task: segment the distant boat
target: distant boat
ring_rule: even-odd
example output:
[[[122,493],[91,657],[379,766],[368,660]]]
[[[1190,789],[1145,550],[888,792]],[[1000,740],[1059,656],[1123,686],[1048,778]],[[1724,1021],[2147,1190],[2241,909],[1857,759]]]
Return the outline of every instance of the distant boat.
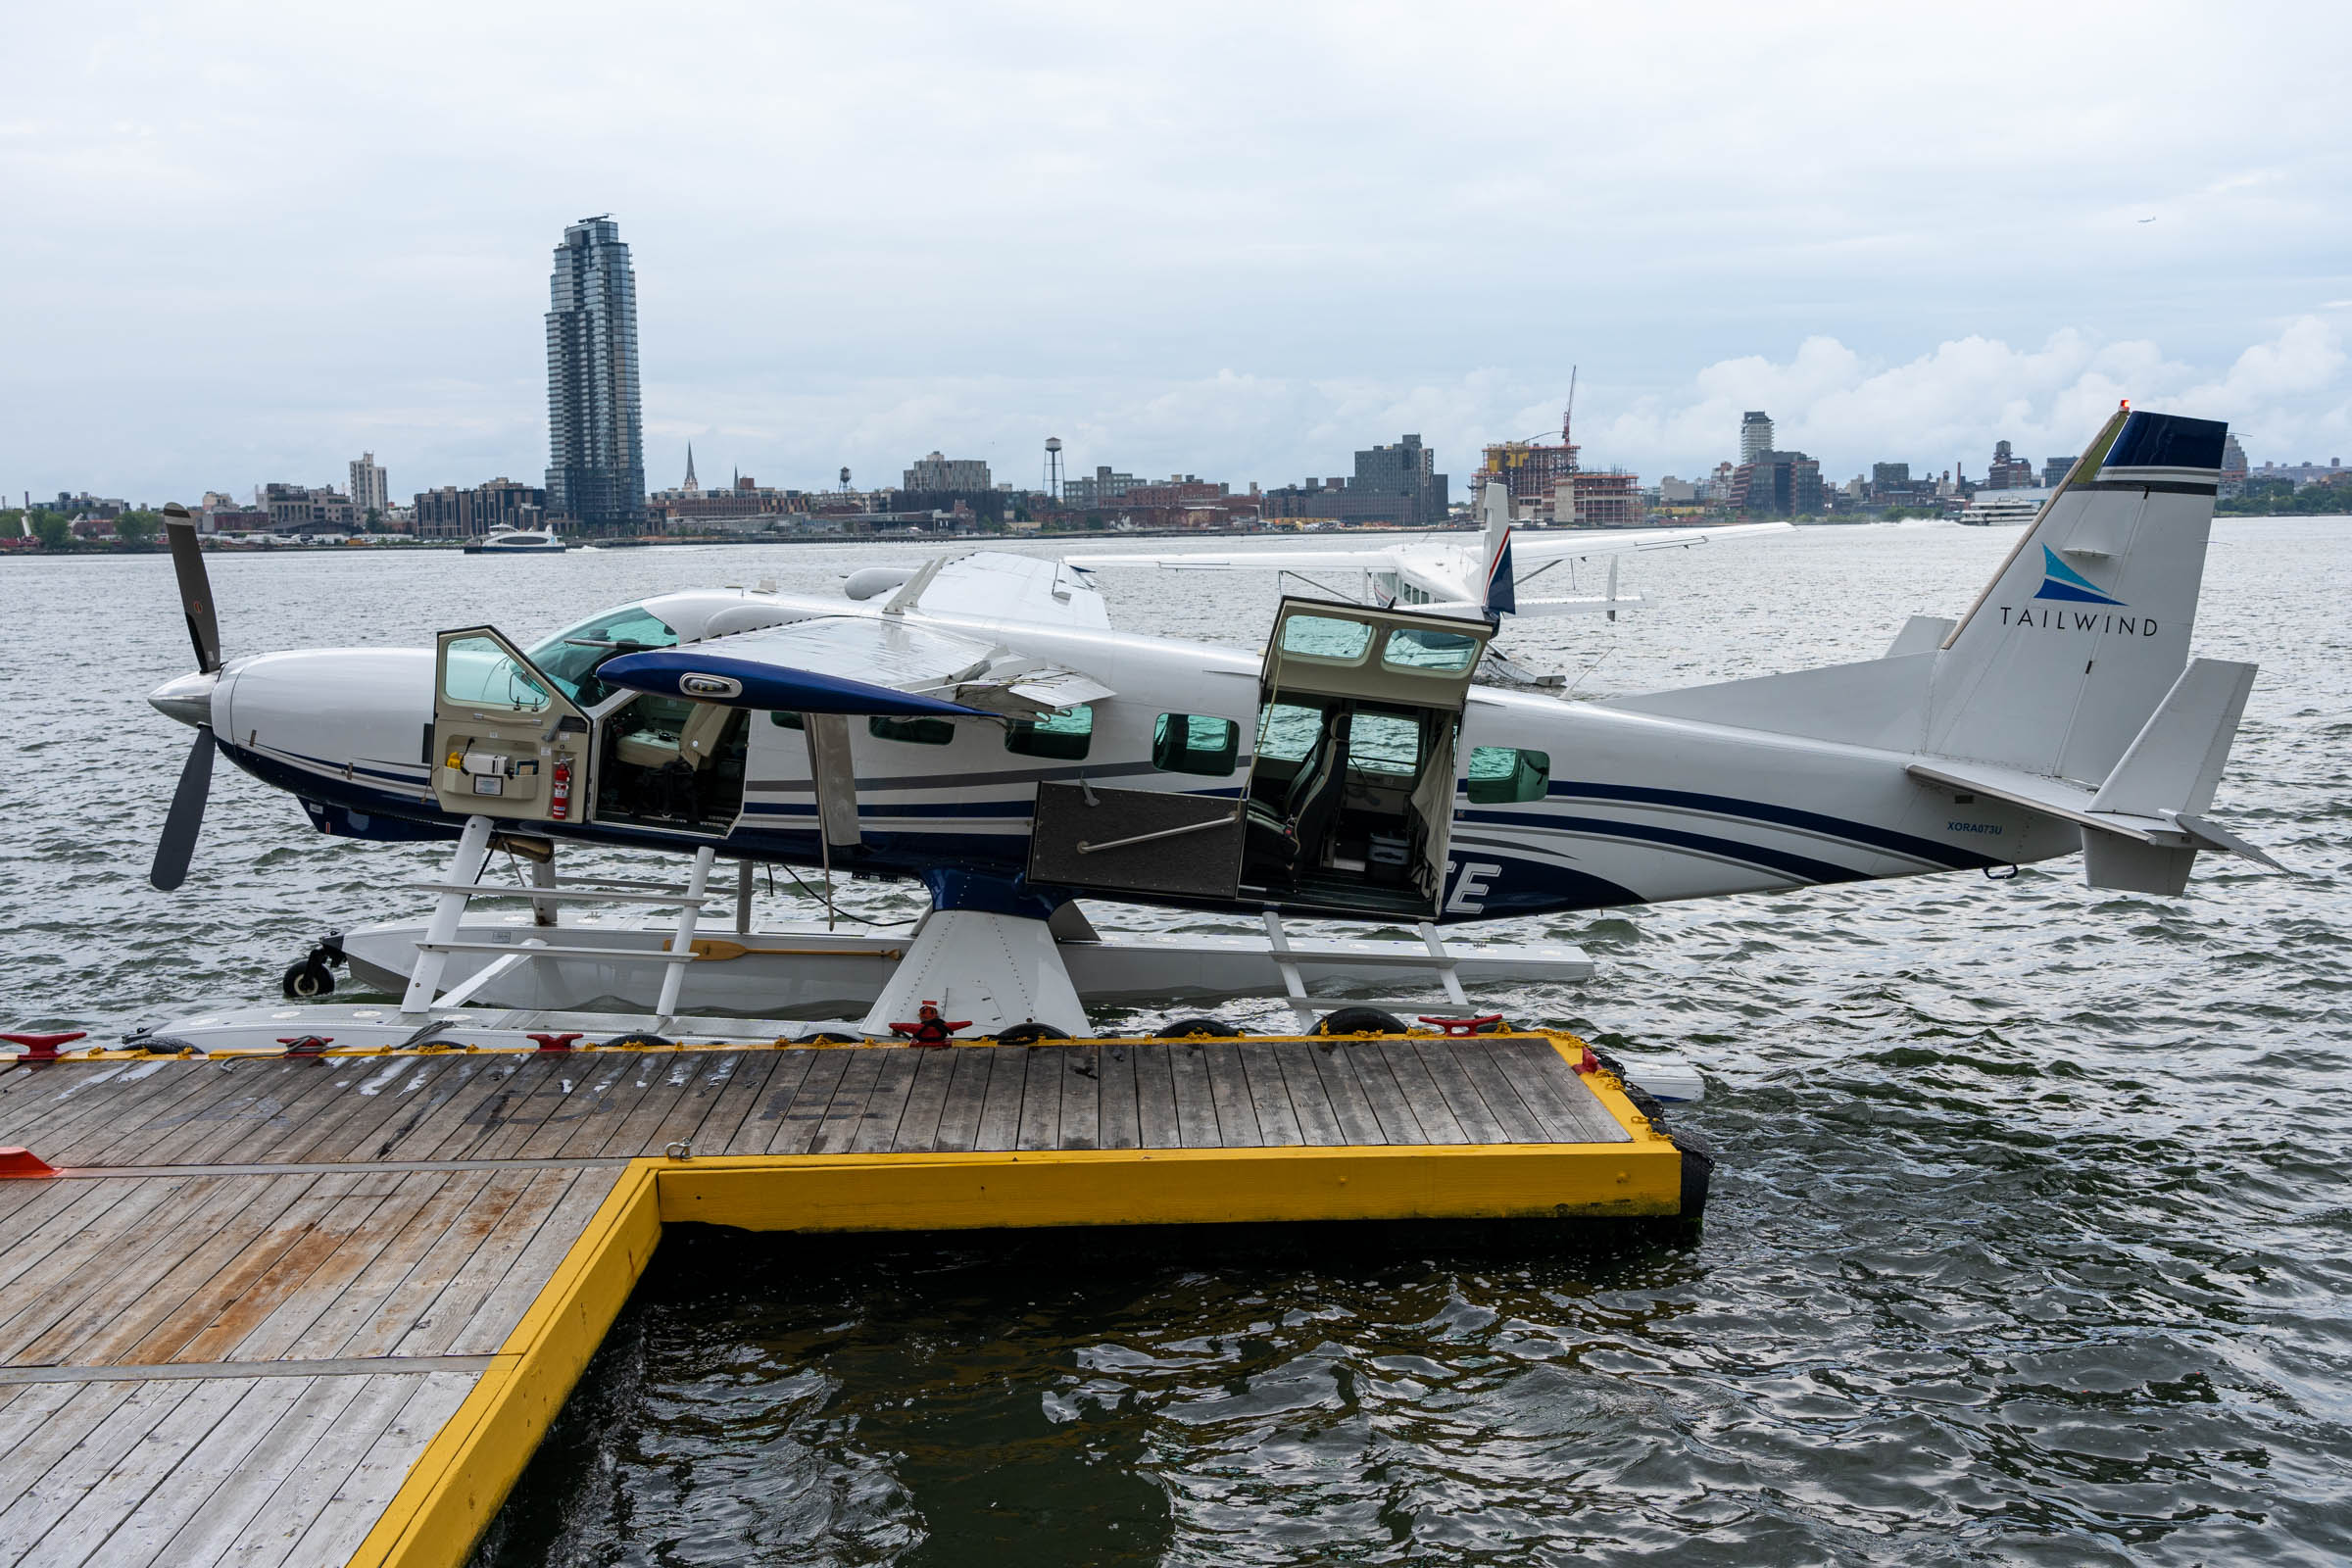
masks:
[[[563,553],[566,548],[560,535],[549,529],[529,530],[507,528],[494,531],[464,546],[464,554],[479,554]]]
[[[1962,524],[1976,526],[2020,525],[2031,522],[2053,492],[2050,488],[1980,490],[1969,507],[1955,519]]]

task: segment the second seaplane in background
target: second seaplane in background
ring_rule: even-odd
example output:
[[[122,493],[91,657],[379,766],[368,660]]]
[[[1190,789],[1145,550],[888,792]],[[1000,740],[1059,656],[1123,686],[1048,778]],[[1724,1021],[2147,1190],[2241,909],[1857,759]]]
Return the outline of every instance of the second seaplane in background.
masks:
[[[727,589],[663,594],[605,611],[524,648],[489,625],[444,630],[433,648],[314,649],[223,661],[198,541],[184,513],[169,521],[198,668],[151,699],[198,731],[154,864],[157,886],[175,887],[189,866],[215,750],[301,802],[322,831],[364,839],[457,838],[430,920],[346,931],[327,954],[403,992],[400,1005],[340,1013],[339,1039],[451,1036],[466,1000],[540,1009],[628,1004],[663,1026],[697,1008],[792,1021],[851,1016],[871,1036],[934,1004],[980,1035],[1085,1031],[1087,1004],[1283,996],[1307,1027],[1333,1005],[1310,988],[1420,967],[1465,1011],[1464,982],[1580,979],[1591,968],[1572,947],[1453,948],[1439,933],[1460,922],[2020,864],[2082,851],[2091,886],[2177,895],[2201,849],[2266,858],[2207,815],[2255,668],[2188,656],[2225,427],[2208,421],[2132,412],[2116,415],[1960,618],[1913,616],[1882,659],[1657,694],[1580,702],[1480,679],[1513,584],[1511,534],[1500,533],[1479,598],[1367,605],[1284,597],[1260,653],[1115,630],[1086,573],[1064,562],[987,552],[853,577],[850,599]],[[932,905],[911,935],[750,929],[751,867],[762,862],[837,874],[920,880]],[[1079,900],[1183,907],[1263,921],[1265,936],[1102,936]],[[674,884],[558,875],[562,843],[684,853],[692,868]],[[1418,940],[1294,941],[1285,918],[1418,927]],[[734,932],[703,926],[718,858],[740,862]],[[267,1014],[182,1021],[174,1036],[288,1028]],[[678,910],[663,928],[582,910],[631,903]],[[501,845],[532,869],[523,887],[481,880]],[[527,902],[513,917],[472,919],[467,906],[488,895]],[[298,966],[292,989],[318,991],[317,964]]]

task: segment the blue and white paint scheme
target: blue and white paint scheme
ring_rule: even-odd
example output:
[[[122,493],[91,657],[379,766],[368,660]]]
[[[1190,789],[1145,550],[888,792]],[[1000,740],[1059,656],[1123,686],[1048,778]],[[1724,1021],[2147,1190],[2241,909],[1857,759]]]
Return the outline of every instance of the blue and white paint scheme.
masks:
[[[484,627],[442,634],[441,649],[343,649],[220,660],[190,526],[172,519],[201,669],[153,693],[156,708],[200,729],[156,874],[174,886],[192,847],[211,749],[300,800],[321,831],[367,839],[455,836],[472,818],[531,835],[923,880],[937,906],[1041,923],[1076,896],[1233,911],[1447,923],[2022,864],[2083,851],[2090,886],[2176,895],[2204,849],[2274,862],[2208,815],[2255,668],[2188,657],[2225,426],[2128,409],[2112,418],[1963,617],[1914,617],[1883,659],[1663,693],[1591,701],[1473,682],[1511,559],[1507,535],[1465,605],[1380,609],[1286,599],[1267,655],[1113,629],[1087,572],[1066,563],[988,552],[858,575],[844,600],[729,589],[668,593],[602,612],[522,650]]]

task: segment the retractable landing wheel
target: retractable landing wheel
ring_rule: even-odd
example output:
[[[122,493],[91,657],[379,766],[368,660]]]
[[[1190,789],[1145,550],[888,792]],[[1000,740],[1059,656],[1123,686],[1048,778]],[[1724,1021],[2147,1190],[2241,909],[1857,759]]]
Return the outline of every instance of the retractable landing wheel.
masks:
[[[281,980],[281,992],[289,1001],[309,1001],[331,995],[335,986],[333,966],[346,964],[348,960],[340,946],[339,936],[330,936],[316,946],[300,960],[285,971]]]
[[[1220,1038],[1237,1038],[1245,1036],[1247,1031],[1215,1016],[1196,1016],[1176,1020],[1155,1031],[1156,1038],[1168,1039]]]

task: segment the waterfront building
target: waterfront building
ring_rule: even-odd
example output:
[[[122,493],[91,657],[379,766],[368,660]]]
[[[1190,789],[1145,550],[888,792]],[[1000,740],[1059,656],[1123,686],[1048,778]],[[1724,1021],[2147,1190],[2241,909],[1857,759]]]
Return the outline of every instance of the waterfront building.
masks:
[[[266,483],[256,505],[268,514],[270,530],[278,533],[302,533],[319,531],[350,531],[359,525],[361,513],[350,498],[326,487],[311,487],[279,482]]]
[[[2233,499],[2243,496],[2248,476],[2248,463],[2242,446],[2233,431],[2226,435],[2217,495],[2224,499]]]
[[[467,490],[449,485],[414,496],[414,530],[419,538],[471,539],[504,528],[534,529],[549,525],[548,491],[501,476]]]
[[[371,451],[349,464],[349,497],[364,521],[370,511],[380,515],[389,510],[388,475],[386,468],[374,462]]]
[[[2053,489],[2061,483],[2079,460],[2079,455],[2046,458],[2042,470],[2041,487]]]
[[[1740,465],[1752,464],[1762,454],[1774,449],[1775,431],[1773,422],[1765,411],[1748,411],[1743,414],[1740,435]]]
[[[550,459],[545,489],[547,510],[591,528],[630,526],[643,520],[646,497],[636,308],[631,254],[608,216],[569,225],[555,255],[547,331]]]
[[[1434,450],[1426,446],[1418,434],[1406,433],[1396,443],[1356,451],[1354,476],[1308,477],[1300,485],[1280,487],[1261,497],[1263,516],[1331,519],[1345,524],[1385,523],[1412,527],[1432,526],[1446,522],[1449,502],[1449,477],[1434,469]]]
[[[1061,499],[1065,507],[1076,510],[1100,507],[1124,497],[1130,489],[1147,482],[1135,474],[1115,471],[1107,465],[1099,465],[1093,475],[1067,478],[1063,481]]]
[[[1735,470],[1731,500],[1734,513],[1748,516],[1784,516],[1818,515],[1823,510],[1823,496],[1818,462],[1802,452],[1764,450]]]
[[[1984,488],[1996,489],[2023,489],[2035,487],[2034,470],[2030,461],[2013,456],[2012,443],[2001,439],[1996,444]]]
[[[936,449],[905,470],[902,490],[921,494],[949,492],[987,491],[994,487],[987,462],[978,460],[948,460]]]

